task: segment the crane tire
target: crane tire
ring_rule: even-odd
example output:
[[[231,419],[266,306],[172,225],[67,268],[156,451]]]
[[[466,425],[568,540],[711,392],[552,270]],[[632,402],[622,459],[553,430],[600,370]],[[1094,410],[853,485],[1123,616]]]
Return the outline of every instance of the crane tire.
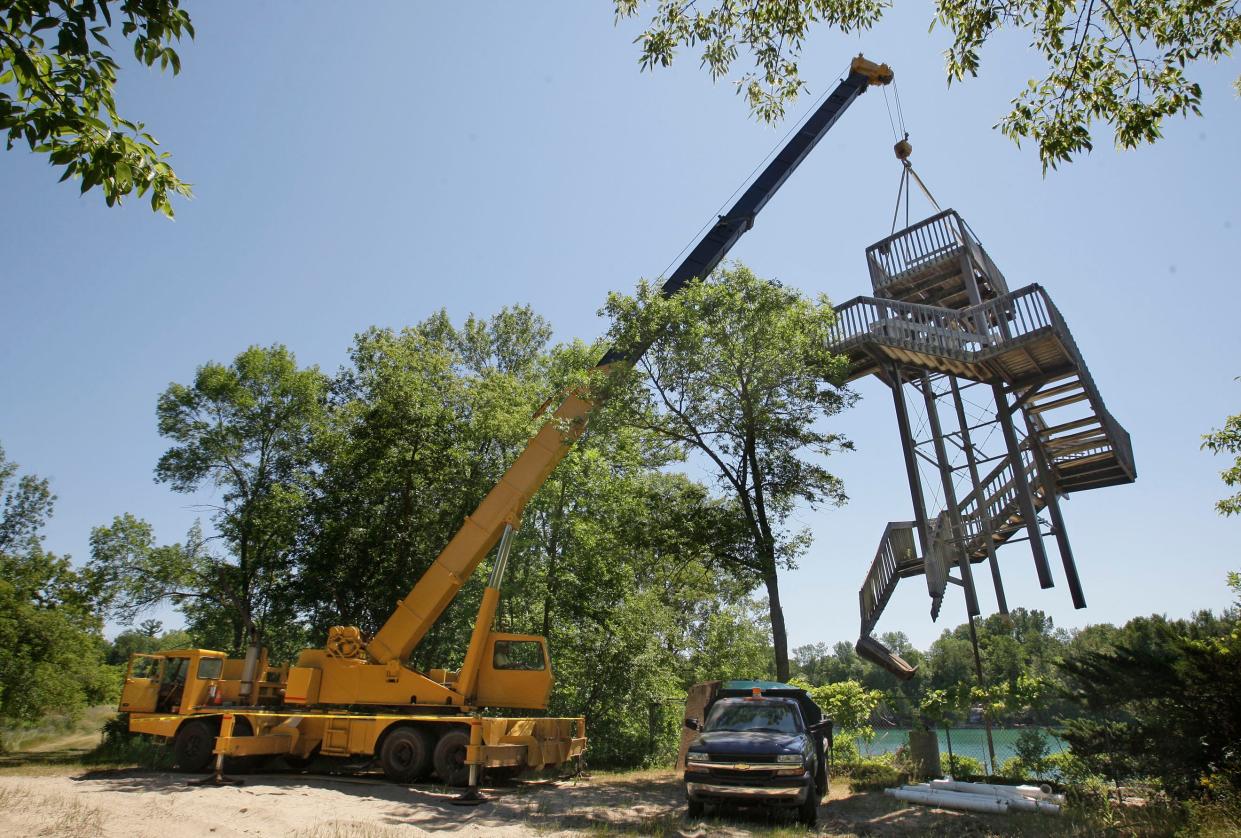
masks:
[[[471,737],[467,730],[456,728],[444,733],[436,744],[433,756],[435,771],[443,783],[450,786],[466,786],[469,780],[469,768],[465,763],[466,751]]]
[[[175,764],[180,770],[192,773],[200,773],[207,769],[213,758],[213,751],[216,732],[212,726],[202,721],[191,721],[182,725],[175,736],[173,746]]]
[[[410,726],[401,726],[390,731],[385,737],[379,752],[380,764],[386,777],[394,782],[409,783],[424,779],[430,772],[431,752],[429,738],[424,730]]]

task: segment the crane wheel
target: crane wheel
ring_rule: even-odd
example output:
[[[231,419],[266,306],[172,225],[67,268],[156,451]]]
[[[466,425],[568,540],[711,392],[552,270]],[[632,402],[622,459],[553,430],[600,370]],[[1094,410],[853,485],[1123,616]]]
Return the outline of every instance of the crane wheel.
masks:
[[[288,767],[299,771],[307,769],[317,758],[321,747],[317,745],[307,756],[298,756],[291,754],[286,754],[282,755],[281,759]]]
[[[380,763],[385,776],[394,782],[405,783],[416,782],[423,779],[430,773],[431,751],[428,735],[422,730],[414,727],[403,726],[390,731],[385,738],[380,749]]]
[[[522,772],[524,766],[516,765],[518,766],[502,766],[485,768],[483,773],[488,782],[501,784],[510,782],[516,779]]]
[[[224,761],[224,771],[231,773],[253,773],[261,770],[269,765],[274,759],[274,755],[261,755],[255,755],[226,757]],[[238,715],[235,719],[232,735],[234,737],[246,737],[254,735],[254,729],[249,719]],[[218,735],[218,727],[212,735]]]
[[[435,771],[443,783],[450,786],[466,786],[469,780],[469,768],[465,763],[466,754],[470,739],[470,734],[467,730],[455,729],[444,733],[436,744],[433,756]]]
[[[212,726],[202,721],[191,721],[181,726],[175,737],[173,747],[175,764],[180,770],[192,773],[200,773],[207,769],[213,759],[213,753],[216,731]]]

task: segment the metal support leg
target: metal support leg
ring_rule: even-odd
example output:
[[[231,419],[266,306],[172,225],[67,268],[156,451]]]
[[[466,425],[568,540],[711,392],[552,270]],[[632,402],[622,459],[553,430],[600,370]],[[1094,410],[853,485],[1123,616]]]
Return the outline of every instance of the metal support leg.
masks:
[[[968,622],[969,633],[975,662],[977,679],[980,688],[985,688],[985,682],[977,634],[973,615],[968,615]],[[987,703],[984,707],[983,718],[991,766],[989,774],[993,776],[997,772],[994,744],[992,735],[990,714]]]
[[[895,407],[902,448],[912,499],[919,540],[924,562],[929,555],[930,548],[929,529],[926,512],[926,508],[916,461],[914,446],[903,389],[903,381],[899,368],[894,366],[890,370]]]
[[[216,750],[214,771],[210,777],[188,782],[187,785],[202,786],[244,785],[244,780],[226,777],[224,773],[224,754]],[[222,716],[219,738],[231,738],[235,724],[235,718],[233,714],[227,713]]]
[[[977,492],[981,491],[977,455],[972,443],[969,427],[956,377],[949,376],[950,384],[961,435],[962,445],[966,455],[973,491]],[[1000,613],[1007,616],[1009,611],[998,563],[990,520],[980,498],[977,502],[979,519],[985,541],[985,547],[997,600],[997,605]]]
[[[478,761],[469,763],[469,770],[468,787],[461,795],[451,801],[455,805],[478,805],[490,800],[478,790],[480,780],[481,768]],[[481,724],[476,723],[470,727],[470,742],[467,751],[467,759],[478,759],[483,744]]]
[[[1019,505],[1026,527],[1040,585],[1044,589],[1053,587],[1054,584],[1040,530],[1032,494],[1025,472],[1025,466],[1017,439],[1007,398],[1002,385],[993,383],[993,392],[1001,427],[1010,458],[1013,463],[1014,484],[1017,491]]]
[[[1025,419],[1032,449],[1041,475],[1041,483],[1051,519],[1058,550],[1066,576],[1066,580],[1075,609],[1082,609],[1086,607],[1086,602],[1065,526],[1056,489],[1054,475],[1028,415]]]
[[[965,594],[968,613],[972,616],[978,615],[980,610],[968,555],[964,548],[964,530],[959,512],[951,466],[948,459],[936,401],[929,376],[924,370],[921,375],[922,388],[932,434],[946,507],[952,531],[952,541],[957,557],[957,564]]]

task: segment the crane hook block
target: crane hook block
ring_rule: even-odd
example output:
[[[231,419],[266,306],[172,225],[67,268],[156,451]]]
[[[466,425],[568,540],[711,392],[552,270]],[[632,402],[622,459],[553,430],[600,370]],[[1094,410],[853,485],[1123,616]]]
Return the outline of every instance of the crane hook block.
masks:
[[[869,85],[886,85],[894,81],[894,74],[891,68],[886,64],[877,64],[866,59],[860,54],[850,63],[850,71],[866,77]]]
[[[912,146],[906,136],[895,144],[893,148],[897,159],[901,161],[907,161],[912,153]]]

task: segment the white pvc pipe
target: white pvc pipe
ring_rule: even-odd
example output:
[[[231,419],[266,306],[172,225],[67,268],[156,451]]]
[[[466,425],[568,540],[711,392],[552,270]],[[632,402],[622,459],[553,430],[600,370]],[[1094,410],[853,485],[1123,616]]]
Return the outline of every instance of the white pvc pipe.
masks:
[[[1011,801],[1001,798],[950,791],[938,791],[927,789],[906,787],[898,789],[886,789],[885,794],[900,800],[934,806],[940,808],[989,813],[1008,813]]]
[[[1049,814],[1059,814],[1061,806],[1064,802],[1064,796],[1051,793],[1037,786],[1030,785],[1012,786],[967,782],[944,779],[930,781],[931,789],[1001,796],[1016,802],[1016,807],[1024,811],[1037,811]]]

